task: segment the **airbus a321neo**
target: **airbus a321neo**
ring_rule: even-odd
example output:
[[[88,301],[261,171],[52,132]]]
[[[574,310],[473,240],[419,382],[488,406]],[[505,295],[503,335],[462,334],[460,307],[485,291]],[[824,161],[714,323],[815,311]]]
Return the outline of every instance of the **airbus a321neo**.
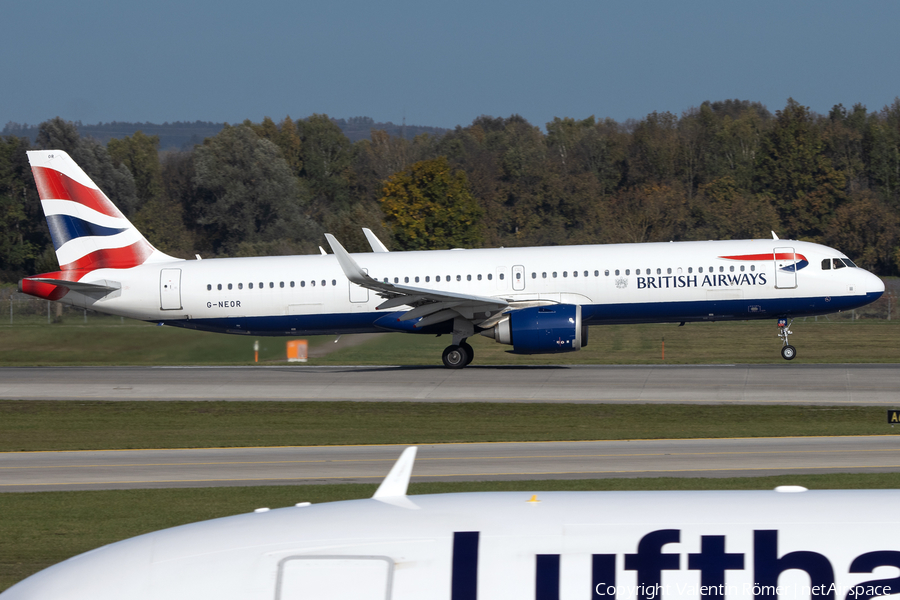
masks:
[[[397,332],[452,335],[452,343],[443,351],[443,364],[451,369],[465,367],[475,356],[466,339],[477,333],[509,345],[516,354],[573,352],[587,345],[589,325],[765,319],[777,320],[784,359],[793,359],[797,352],[788,342],[790,319],[854,309],[877,300],[884,291],[883,282],[835,249],[812,243],[777,239],[391,252],[367,229],[372,253],[349,254],[333,236],[325,234],[334,255],[181,260],[157,251],[64,151],[28,151],[28,155],[60,265],[59,271],[24,278],[18,286],[23,293],[105,313],[198,330],[249,335],[298,335]]]
[[[491,492],[410,496],[406,494],[416,449],[408,447],[371,499],[291,506],[195,523],[127,539],[69,559],[21,581],[0,595],[0,600],[668,600],[866,600],[900,593],[900,546],[898,539],[899,490],[849,490],[809,491],[794,485],[767,491],[564,492]]]

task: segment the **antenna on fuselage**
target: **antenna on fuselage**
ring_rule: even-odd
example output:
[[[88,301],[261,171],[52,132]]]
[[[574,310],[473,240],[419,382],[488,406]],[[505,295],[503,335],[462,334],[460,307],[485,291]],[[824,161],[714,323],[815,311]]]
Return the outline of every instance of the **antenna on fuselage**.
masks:
[[[773,238],[773,239],[777,240],[780,239],[774,231],[771,231]]]

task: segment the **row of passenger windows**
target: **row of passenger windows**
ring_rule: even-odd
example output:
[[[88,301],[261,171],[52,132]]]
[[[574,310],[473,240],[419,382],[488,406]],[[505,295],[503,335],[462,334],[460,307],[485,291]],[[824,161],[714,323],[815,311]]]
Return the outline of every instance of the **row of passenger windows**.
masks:
[[[582,276],[586,278],[590,276],[588,269],[581,272],[574,270],[570,272],[565,270],[560,273],[563,278]],[[223,285],[229,290],[236,288],[241,291],[244,287],[243,283],[231,284],[216,284],[216,290],[224,290]],[[560,277],[558,271],[542,272],[539,276],[543,279]],[[635,269],[635,275],[654,275],[654,269]],[[433,280],[439,283],[443,281],[450,282],[454,279],[451,275],[442,276],[436,275]],[[826,259],[822,264],[823,269],[830,269],[830,259]],[[836,269],[844,266],[839,259],[834,259]],[[517,272],[513,274],[518,281],[523,277],[523,272]],[[322,288],[328,285],[327,280],[320,280],[319,284]],[[663,269],[655,268],[655,275],[663,275]],[[674,274],[682,274],[684,269],[678,266]],[[593,277],[600,277],[600,270],[593,270]],[[531,279],[538,279],[538,272],[531,272]],[[412,278],[403,276],[403,283],[410,283]],[[424,276],[424,283],[431,283],[431,276]],[[455,275],[455,281],[463,281],[463,275]],[[310,280],[309,285],[314,288],[317,284],[317,280]],[[414,276],[412,282],[420,283],[422,278]],[[258,290],[266,287],[264,282],[258,282]],[[470,274],[465,276],[466,281],[472,281],[474,276]],[[673,268],[667,268],[665,274],[673,275]],[[493,274],[489,273],[485,276],[488,281],[493,280]],[[484,276],[477,273],[475,280],[482,281]],[[615,276],[621,276],[620,268],[613,271]],[[693,267],[687,267],[687,273],[691,275],[694,271]],[[631,275],[631,269],[625,269],[623,273],[627,276]],[[497,279],[504,280],[506,275],[500,272]],[[714,274],[715,270],[711,265],[706,272]],[[611,271],[607,269],[603,271],[604,276],[610,276]],[[275,282],[269,281],[268,288],[275,288]],[[729,272],[735,272],[735,265],[729,265]],[[745,265],[739,265],[739,272],[745,272]],[[725,266],[718,266],[718,272],[725,272]],[[697,267],[697,273],[704,273],[704,267]],[[393,277],[393,283],[400,283],[400,277]],[[306,287],[307,281],[300,281],[300,288]],[[254,283],[247,283],[247,289],[254,289]],[[277,284],[281,288],[285,288],[285,282],[281,281]],[[337,280],[331,280],[331,286],[337,286]],[[289,287],[294,288],[296,283],[290,280]],[[209,283],[206,290],[211,291],[214,286]],[[755,272],[755,265],[750,265],[749,270]],[[383,281],[389,284],[390,278],[384,277]]]
[[[231,284],[233,283],[223,284],[216,284],[216,289],[220,291],[224,289],[231,290],[236,289],[241,290],[245,287],[243,283]],[[312,280],[308,283],[312,287],[317,287],[317,280]],[[279,288],[286,288],[286,283],[282,281],[277,283]],[[258,282],[258,289],[264,289],[266,286],[264,282]],[[326,287],[328,284],[327,280],[320,280],[321,287]],[[247,289],[254,289],[254,283],[252,282],[247,284]],[[268,288],[275,288],[275,282],[268,282]],[[289,281],[289,287],[293,288],[296,286],[295,281]],[[330,283],[332,287],[337,285],[337,280],[332,279]],[[306,287],[307,281],[300,281],[300,287]],[[213,284],[207,284],[207,290],[210,291],[213,289]]]
[[[563,278],[584,276],[585,278],[590,277],[590,271],[586,270],[582,271],[573,270],[572,272],[562,270],[561,274]],[[556,278],[560,277],[560,272],[554,271],[552,272],[540,272],[540,278],[545,279],[549,277]],[[654,269],[635,269],[635,275],[654,275]],[[514,275],[517,280],[522,279],[523,273],[517,271]],[[663,269],[655,268],[655,275],[663,275]],[[442,282],[442,276],[438,275],[434,277],[434,282]],[[443,280],[449,282],[453,280],[452,275],[446,275]],[[420,283],[420,277],[416,276],[412,278],[412,283]],[[593,277],[600,277],[600,270],[593,270]],[[539,276],[537,272],[531,272],[531,278],[536,280]],[[478,274],[474,277],[478,282],[483,280],[482,274]],[[463,275],[455,275],[455,281],[463,281]],[[465,281],[472,281],[474,275],[465,275]],[[402,277],[404,283],[411,283],[411,277]],[[401,277],[393,277],[393,283],[401,283]],[[665,274],[673,275],[673,268],[667,268]],[[424,276],[424,283],[431,282],[431,276]],[[698,267],[696,272],[704,274],[704,267]],[[675,270],[677,274],[682,274],[684,269],[680,267]],[[616,269],[612,272],[617,276],[621,275],[621,270]],[[735,265],[729,265],[729,272],[735,272]],[[745,272],[745,265],[739,265],[739,272]],[[687,267],[687,273],[694,273],[694,267]],[[624,269],[624,275],[631,275],[631,269]],[[725,273],[725,266],[720,266],[717,271]],[[605,276],[610,276],[611,271],[607,269],[603,272]],[[709,267],[707,273],[715,273],[714,267]],[[494,277],[488,273],[485,278],[490,281]],[[504,274],[500,273],[497,278],[504,280]],[[385,277],[383,281],[388,284],[391,278]],[[750,271],[755,271],[755,265],[750,265]]]

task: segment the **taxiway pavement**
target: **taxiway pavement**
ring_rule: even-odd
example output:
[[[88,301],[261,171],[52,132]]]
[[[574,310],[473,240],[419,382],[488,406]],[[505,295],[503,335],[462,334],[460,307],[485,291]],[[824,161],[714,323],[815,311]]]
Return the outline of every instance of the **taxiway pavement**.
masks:
[[[420,446],[412,481],[506,480],[635,477],[714,477],[837,472],[892,472],[900,468],[900,435],[877,436],[606,441],[446,444]],[[191,449],[0,453],[0,492],[106,489],[312,484],[317,483],[379,483],[405,446],[383,445],[377,446],[268,447],[262,448]]]
[[[439,367],[332,367],[310,366],[261,367],[54,367],[0,368],[0,399],[55,400],[131,400],[154,401],[178,400],[377,401],[453,402],[567,402],[808,404],[831,405],[884,405],[893,407],[900,403],[900,364],[841,364],[813,365],[785,363],[756,365],[597,366],[471,366],[462,370],[449,370]]]

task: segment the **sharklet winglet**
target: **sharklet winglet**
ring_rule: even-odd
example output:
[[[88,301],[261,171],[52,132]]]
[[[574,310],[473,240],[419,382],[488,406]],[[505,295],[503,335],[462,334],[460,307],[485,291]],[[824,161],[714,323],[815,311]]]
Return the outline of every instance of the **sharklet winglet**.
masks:
[[[406,496],[417,452],[417,446],[410,446],[404,450],[376,491],[372,498],[379,501],[401,507],[415,509],[419,508]]]

